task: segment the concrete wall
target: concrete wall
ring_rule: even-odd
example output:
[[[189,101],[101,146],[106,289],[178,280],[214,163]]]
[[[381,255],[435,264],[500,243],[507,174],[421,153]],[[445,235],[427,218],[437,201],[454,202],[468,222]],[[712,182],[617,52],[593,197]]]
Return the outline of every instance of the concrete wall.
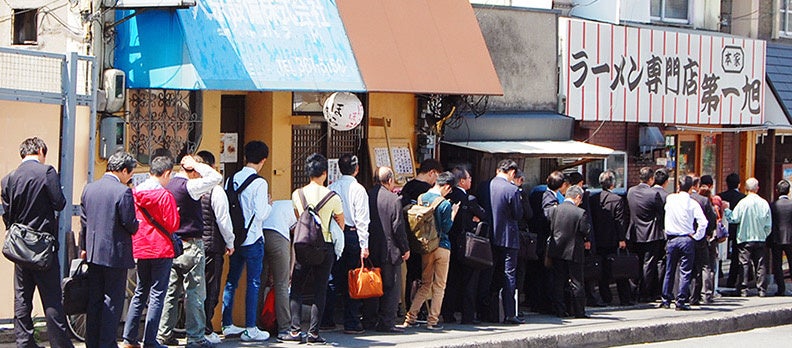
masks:
[[[557,12],[548,11],[499,8],[490,8],[476,7],[475,11],[493,62],[504,90],[503,97],[490,97],[488,107],[490,111],[507,110],[557,111],[558,70],[557,57]]]
[[[53,1],[49,0],[9,0],[0,2],[0,24],[0,46],[10,47],[11,46],[40,51],[61,53],[74,51],[85,55],[88,45],[82,43],[87,33],[80,20],[79,7],[72,8],[70,0]],[[38,41],[36,45],[13,45],[12,31],[13,25],[11,20],[13,9],[38,9],[37,21],[38,25]],[[87,0],[83,0],[86,6],[91,2]]]

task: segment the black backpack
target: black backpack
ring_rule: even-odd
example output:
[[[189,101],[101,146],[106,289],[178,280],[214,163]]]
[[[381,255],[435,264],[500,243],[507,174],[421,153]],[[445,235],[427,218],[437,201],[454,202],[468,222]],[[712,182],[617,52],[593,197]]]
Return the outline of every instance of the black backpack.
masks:
[[[229,205],[229,211],[235,237],[234,246],[235,248],[240,247],[247,237],[247,233],[255,217],[255,213],[246,227],[245,224],[245,220],[239,196],[254,180],[262,177],[257,174],[251,174],[235,191],[233,188],[233,176],[226,182],[225,192],[227,196]]]
[[[302,189],[298,189],[298,193],[304,209],[300,215],[294,231],[294,236],[293,243],[296,259],[301,265],[310,266],[316,266],[323,262],[328,251],[325,245],[324,236],[322,232],[322,222],[318,212],[337,193],[331,191],[314,206],[308,205]]]

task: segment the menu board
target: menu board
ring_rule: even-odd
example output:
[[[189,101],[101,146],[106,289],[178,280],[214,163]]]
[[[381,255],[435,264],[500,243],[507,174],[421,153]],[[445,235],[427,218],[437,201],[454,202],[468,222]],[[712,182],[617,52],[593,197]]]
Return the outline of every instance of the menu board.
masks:
[[[372,171],[379,167],[387,166],[392,168],[397,177],[397,182],[411,178],[415,176],[415,166],[413,158],[412,146],[408,140],[404,139],[391,139],[390,143],[391,147],[391,153],[389,156],[387,143],[385,139],[369,139],[369,152],[371,157]],[[391,158],[393,159],[394,164],[391,164]]]

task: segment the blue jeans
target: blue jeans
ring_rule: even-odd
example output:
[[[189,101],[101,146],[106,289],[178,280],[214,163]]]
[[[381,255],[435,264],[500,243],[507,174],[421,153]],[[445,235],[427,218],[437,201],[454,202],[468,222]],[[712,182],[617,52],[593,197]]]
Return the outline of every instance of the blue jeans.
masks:
[[[259,238],[257,241],[250,245],[239,247],[229,258],[229,270],[223,295],[222,314],[222,325],[225,326],[233,325],[232,316],[234,297],[243,268],[246,264],[247,270],[247,286],[245,300],[245,327],[254,327],[256,324],[258,294],[261,282],[260,277],[263,265],[264,251],[264,243],[263,238]]]
[[[688,236],[678,236],[668,240],[666,248],[667,256],[666,269],[662,292],[662,298],[663,302],[668,303],[674,298],[673,290],[678,265],[680,272],[680,281],[678,293],[676,297],[676,304],[679,305],[687,303],[690,296],[690,285],[694,263],[694,257],[695,253],[694,240]]]
[[[134,295],[131,301],[124,328],[123,337],[126,342],[132,344],[138,344],[140,318],[143,310],[148,305],[148,309],[145,321],[143,343],[148,346],[157,344],[156,339],[157,332],[163,309],[164,301],[168,286],[173,258],[158,258],[156,259],[140,259],[137,263],[137,283]]]

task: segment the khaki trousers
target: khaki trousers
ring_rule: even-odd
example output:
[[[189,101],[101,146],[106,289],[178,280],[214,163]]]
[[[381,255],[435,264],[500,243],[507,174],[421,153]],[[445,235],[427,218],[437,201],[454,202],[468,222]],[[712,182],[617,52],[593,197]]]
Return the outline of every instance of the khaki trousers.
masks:
[[[422,283],[413,300],[410,309],[406,315],[405,321],[411,323],[416,321],[418,312],[426,300],[431,299],[431,305],[429,311],[427,322],[428,325],[436,325],[441,311],[446,284],[450,259],[450,250],[439,247],[432,252],[422,256]]]

